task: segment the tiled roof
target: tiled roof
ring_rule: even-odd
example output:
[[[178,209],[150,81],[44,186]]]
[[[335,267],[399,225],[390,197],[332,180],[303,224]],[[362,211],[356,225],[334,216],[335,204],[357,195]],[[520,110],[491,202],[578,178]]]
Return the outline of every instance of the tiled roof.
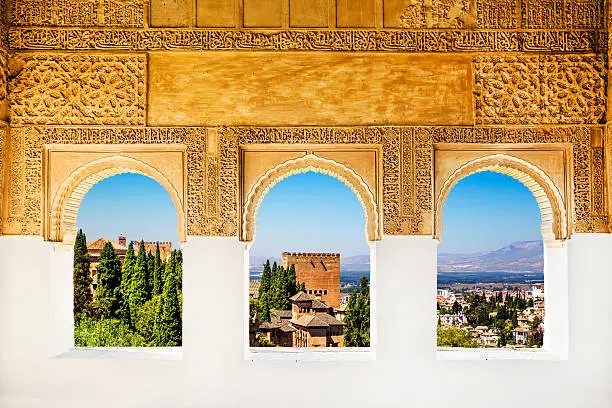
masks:
[[[294,301],[311,301],[312,299],[312,298],[302,291],[301,291],[289,298],[289,300]]]
[[[316,314],[314,315],[304,315],[296,320],[290,320],[295,325],[306,327],[323,327],[338,326],[342,326],[345,324],[328,314]]]
[[[292,316],[292,311],[290,310],[281,310],[275,309],[271,311],[271,315],[279,318],[280,319],[290,319]]]
[[[314,309],[328,309],[332,307],[320,299],[313,299],[312,302],[311,308]]]
[[[106,243],[109,242],[113,245],[113,247],[116,251],[119,250],[127,251],[127,247],[124,246],[105,238],[102,237],[90,242],[87,245],[88,250],[102,250]]]

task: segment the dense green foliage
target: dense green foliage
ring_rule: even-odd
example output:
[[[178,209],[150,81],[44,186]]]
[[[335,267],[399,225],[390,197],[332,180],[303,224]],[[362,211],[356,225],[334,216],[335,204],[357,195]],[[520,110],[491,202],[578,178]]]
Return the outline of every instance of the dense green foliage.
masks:
[[[97,266],[97,283],[95,305],[98,310],[98,316],[105,318],[119,318],[122,300],[122,295],[120,286],[121,282],[121,263],[119,257],[117,256],[111,243],[107,242],[101,251],[99,262]]]
[[[132,316],[136,316],[138,310],[149,298],[147,277],[148,279],[148,270],[147,257],[144,246],[144,242],[141,241],[136,262],[131,279],[130,286],[129,300],[130,314]]]
[[[360,283],[360,289],[358,293],[354,291],[351,293],[346,309],[344,335],[344,347],[370,347],[370,294],[369,281],[367,277],[362,276]]]
[[[163,269],[163,265],[161,260],[161,256],[160,252],[159,243],[156,243],[156,251],[154,257],[153,282],[153,293],[152,291],[153,296],[161,295],[163,287],[162,281]]]
[[[141,347],[147,345],[143,337],[131,330],[127,324],[120,320],[116,319],[106,319],[96,320],[84,317],[75,324],[75,346],[80,347]]]
[[[471,338],[468,332],[457,327],[441,328],[443,327],[438,326],[437,331],[437,345],[441,347],[460,347],[473,348],[479,346],[477,342]]]
[[[161,296],[161,300],[156,308],[153,335],[155,343],[159,346],[180,346],[182,342],[182,332],[181,309],[179,301],[179,286],[177,272],[179,272],[182,255],[179,255],[179,251],[173,251],[169,259],[166,264],[166,269],[164,275],[164,288]]]
[[[73,277],[74,303],[74,316],[75,322],[79,321],[82,317],[91,311],[92,295],[91,296],[90,286],[92,282],[90,270],[89,256],[87,248],[86,237],[82,230],[79,230],[76,239],[74,249]]]
[[[75,317],[75,345],[88,347],[163,346],[180,346],[182,342],[182,295],[181,291],[182,269],[182,252],[173,251],[167,262],[162,262],[158,247],[155,255],[147,254],[142,241],[136,257],[133,243],[130,243],[124,260],[123,267],[111,243],[106,243],[100,254],[98,266],[96,295],[94,300],[90,287],[92,282],[89,270],[89,257],[85,236],[80,230],[75,245],[74,269]]]
[[[286,269],[281,265],[277,265],[275,261],[271,267],[268,259],[265,264],[259,289],[258,310],[258,317],[260,322],[270,321],[270,311],[275,309],[286,310],[291,308],[291,303],[288,299],[301,290],[305,290],[305,285],[297,282],[296,277],[295,266],[292,265]]]

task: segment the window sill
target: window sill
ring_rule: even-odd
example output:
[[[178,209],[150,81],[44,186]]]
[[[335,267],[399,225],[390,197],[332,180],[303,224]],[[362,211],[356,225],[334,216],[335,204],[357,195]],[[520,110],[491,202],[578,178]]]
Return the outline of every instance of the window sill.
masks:
[[[60,359],[100,359],[123,360],[183,360],[183,354],[182,347],[90,347],[75,347],[70,350],[53,357]]]
[[[375,351],[371,348],[355,348],[351,347],[343,348],[323,348],[319,349],[313,348],[282,348],[278,347],[272,348],[260,347],[249,347],[245,352],[245,360],[254,361],[293,361],[297,362],[320,361],[370,361],[375,360]]]
[[[437,348],[437,357],[438,361],[473,361],[496,360],[529,360],[552,361],[561,361],[567,359],[551,351],[545,349],[511,348],[504,349],[482,348],[470,349],[472,348]]]

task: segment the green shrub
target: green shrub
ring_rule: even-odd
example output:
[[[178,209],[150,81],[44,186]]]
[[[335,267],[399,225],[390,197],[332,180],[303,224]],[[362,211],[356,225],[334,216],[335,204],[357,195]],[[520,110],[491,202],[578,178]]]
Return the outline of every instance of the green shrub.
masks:
[[[147,345],[144,338],[138,334],[132,333],[127,325],[116,319],[111,319],[93,320],[85,317],[75,324],[75,331],[74,336],[75,342],[75,346],[80,347],[143,347]]]

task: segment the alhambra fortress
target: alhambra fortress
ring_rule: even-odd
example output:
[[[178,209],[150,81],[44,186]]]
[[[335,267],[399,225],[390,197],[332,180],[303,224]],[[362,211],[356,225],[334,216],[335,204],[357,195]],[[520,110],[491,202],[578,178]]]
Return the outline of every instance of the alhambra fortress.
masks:
[[[609,94],[612,6],[605,0],[1,0],[0,13],[0,407],[282,407],[291,406],[413,407],[514,407],[519,399],[533,406],[603,408],[612,407],[612,327],[609,289],[612,285],[612,104]],[[250,348],[248,322],[248,252],[257,238],[257,211],[266,193],[285,177],[309,171],[325,173],[345,182],[362,204],[371,258],[371,348]],[[77,216],[82,198],[98,181],[124,172],[151,177],[167,190],[176,208],[183,260],[182,347],[163,349],[74,349],[72,269]],[[546,294],[543,349],[436,349],[436,265],[438,243],[444,238],[443,211],[446,198],[459,180],[485,170],[513,176],[531,190],[540,208]],[[301,293],[293,300],[297,320],[331,300],[331,287],[315,282],[320,294]],[[300,393],[310,384],[315,395]]]

